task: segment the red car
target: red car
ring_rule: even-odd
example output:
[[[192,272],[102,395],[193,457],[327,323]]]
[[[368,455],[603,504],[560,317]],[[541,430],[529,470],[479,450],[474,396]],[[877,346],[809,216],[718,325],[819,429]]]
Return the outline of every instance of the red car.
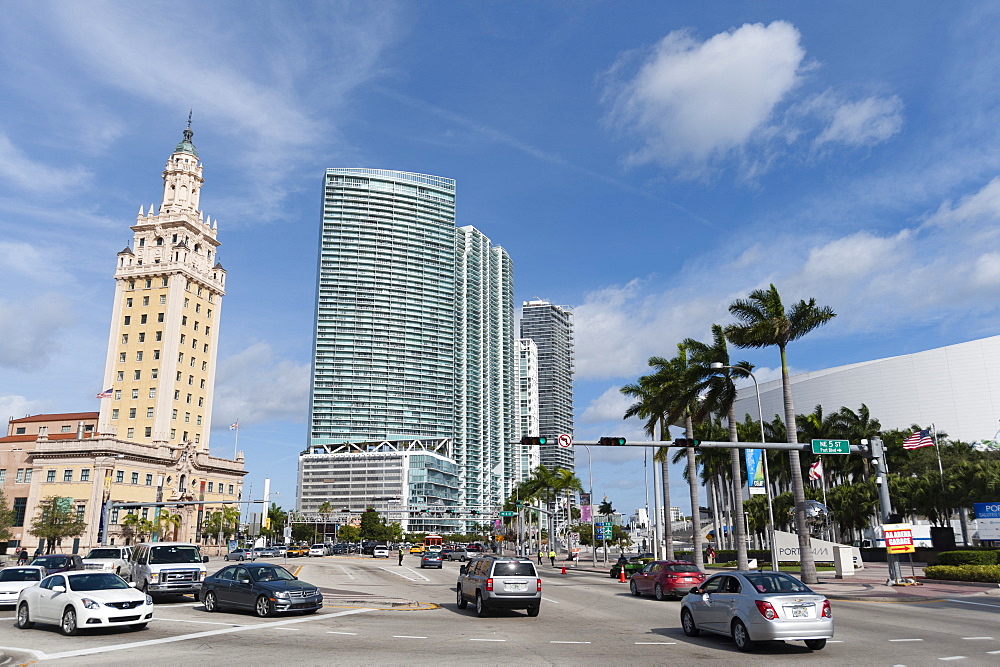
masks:
[[[689,592],[692,587],[700,586],[706,578],[705,574],[698,570],[697,566],[687,561],[672,561],[661,560],[651,562],[644,566],[642,570],[633,574],[630,579],[630,590],[635,597],[644,594],[653,594],[656,599],[662,601],[668,596],[681,597]]]

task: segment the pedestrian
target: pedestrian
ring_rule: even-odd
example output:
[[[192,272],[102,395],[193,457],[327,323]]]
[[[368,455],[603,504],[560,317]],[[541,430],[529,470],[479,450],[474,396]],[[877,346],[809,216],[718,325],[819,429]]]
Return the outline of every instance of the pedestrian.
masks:
[[[29,558],[28,552],[26,548],[22,547],[18,554],[18,565],[27,565]]]
[[[708,562],[713,564],[715,563],[716,553],[712,545],[708,545],[706,553]]]
[[[555,568],[555,563],[557,555],[555,551],[554,550],[550,550],[549,554],[549,558],[551,562],[551,566]]]
[[[538,552],[538,564],[541,565],[542,563],[543,556],[543,552],[541,548],[540,548]]]
[[[404,552],[402,547],[401,545],[398,549],[398,564],[400,567],[403,563],[404,556]]]
[[[34,553],[34,558],[37,558],[41,556],[43,552],[42,547],[39,545],[36,549]]]

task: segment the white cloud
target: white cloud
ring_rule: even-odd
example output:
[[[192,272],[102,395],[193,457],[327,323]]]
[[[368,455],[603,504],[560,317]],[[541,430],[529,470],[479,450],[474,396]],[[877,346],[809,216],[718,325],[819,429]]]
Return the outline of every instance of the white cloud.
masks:
[[[776,107],[796,86],[805,54],[796,28],[783,20],[767,24],[747,24],[699,43],[688,31],[676,31],[667,35],[646,59],[632,79],[611,89],[608,96],[612,101],[611,122],[622,129],[639,136],[643,146],[629,157],[633,163],[657,162],[669,165],[689,161],[699,163],[743,145],[770,120]],[[620,61],[615,70],[625,66]]]
[[[903,123],[902,114],[902,102],[897,96],[887,98],[871,97],[855,102],[844,103],[833,108],[831,122],[815,140],[816,145],[837,142],[854,146],[872,145],[883,142],[900,131]]]
[[[622,394],[619,386],[612,386],[591,402],[581,415],[579,421],[583,423],[593,423],[621,419],[629,407],[637,400]]]
[[[63,168],[52,167],[30,157],[4,134],[0,133],[0,181],[6,181],[17,190],[24,190],[34,193],[42,193],[65,192],[79,189],[89,181],[91,174],[81,167]]]
[[[0,416],[4,416],[14,418],[18,418],[32,414],[38,414],[43,408],[43,401],[31,400],[19,395],[4,395],[0,397]]]
[[[0,298],[0,367],[29,371],[44,368],[50,357],[61,346],[58,339],[61,330],[73,324],[72,303],[66,295],[48,293],[20,302],[14,302]]]
[[[305,421],[309,403],[309,365],[275,359],[271,346],[263,341],[251,345],[240,353],[221,360],[218,365],[213,420],[213,427],[227,426],[238,419],[242,423],[261,423],[273,420],[283,420],[301,423]]]
[[[73,278],[61,267],[53,261],[54,257],[63,255],[63,248],[42,248],[23,242],[0,241],[0,276],[9,273],[26,278],[36,283],[49,284],[69,284]],[[13,276],[4,279],[12,282]]]

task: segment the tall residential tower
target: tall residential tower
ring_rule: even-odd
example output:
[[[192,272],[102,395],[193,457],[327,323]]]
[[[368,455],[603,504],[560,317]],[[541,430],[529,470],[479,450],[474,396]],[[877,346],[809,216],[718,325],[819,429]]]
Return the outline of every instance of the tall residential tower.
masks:
[[[534,300],[522,303],[522,317],[520,325],[520,338],[533,340],[537,347],[538,365],[538,390],[539,414],[538,435],[553,439],[560,434],[573,434],[573,385],[574,367],[572,313],[569,307],[554,305],[544,300]],[[541,447],[541,464],[551,469],[556,468],[574,469],[574,457],[572,449],[562,449],[553,443]]]

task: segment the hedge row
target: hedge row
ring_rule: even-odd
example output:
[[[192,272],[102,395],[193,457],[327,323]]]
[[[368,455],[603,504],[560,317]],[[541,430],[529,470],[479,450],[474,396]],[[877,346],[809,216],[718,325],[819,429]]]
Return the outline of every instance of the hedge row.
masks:
[[[925,578],[945,580],[1000,583],[1000,565],[938,565],[925,567]]]
[[[1000,551],[992,550],[964,550],[960,551],[949,551],[940,553],[938,557],[938,563],[941,565],[956,566],[973,565],[996,565],[1000,564]]]

